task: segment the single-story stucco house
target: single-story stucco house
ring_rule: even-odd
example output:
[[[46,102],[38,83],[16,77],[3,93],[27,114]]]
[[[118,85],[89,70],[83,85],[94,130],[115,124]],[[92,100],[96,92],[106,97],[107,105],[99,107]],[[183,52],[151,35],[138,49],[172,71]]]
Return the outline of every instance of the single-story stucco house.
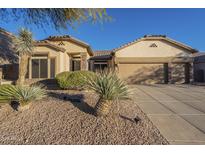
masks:
[[[193,80],[193,68],[194,56],[198,51],[191,47],[162,35],[147,35],[117,48],[110,50],[92,51],[91,47],[86,43],[68,35],[62,36],[50,36],[47,38],[39,41],[35,41],[35,46],[33,54],[29,59],[27,78],[30,79],[47,79],[54,78],[58,73],[66,71],[89,70],[95,71],[102,70],[106,68],[114,70],[118,73],[119,77],[129,83],[188,83]],[[12,42],[13,35],[3,29],[0,29],[0,57],[2,73],[2,79],[13,80],[17,78],[18,70],[18,57],[14,56],[12,53],[14,49]]]

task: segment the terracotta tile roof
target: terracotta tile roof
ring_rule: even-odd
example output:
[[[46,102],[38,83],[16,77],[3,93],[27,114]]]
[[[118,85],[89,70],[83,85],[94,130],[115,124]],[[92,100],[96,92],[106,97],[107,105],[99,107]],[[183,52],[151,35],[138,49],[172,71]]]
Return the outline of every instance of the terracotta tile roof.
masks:
[[[107,55],[111,55],[112,51],[113,50],[97,50],[93,52],[94,56],[98,56]]]
[[[50,36],[46,39],[51,39],[64,38],[70,38],[72,36],[68,35],[61,35],[57,36]]]
[[[69,35],[60,35],[58,36],[50,36],[47,38],[43,40],[68,40],[75,41],[79,43],[81,43],[81,45],[88,46],[90,45],[76,38]]]
[[[48,46],[52,48],[56,49],[60,51],[65,52],[65,49],[56,45],[53,44],[46,40],[40,40],[42,41],[37,41],[35,42],[35,46]]]
[[[162,37],[166,38],[166,35],[144,35],[144,38],[151,37]]]
[[[93,52],[94,56],[89,59],[91,60],[108,60],[112,59],[112,50],[97,50]]]

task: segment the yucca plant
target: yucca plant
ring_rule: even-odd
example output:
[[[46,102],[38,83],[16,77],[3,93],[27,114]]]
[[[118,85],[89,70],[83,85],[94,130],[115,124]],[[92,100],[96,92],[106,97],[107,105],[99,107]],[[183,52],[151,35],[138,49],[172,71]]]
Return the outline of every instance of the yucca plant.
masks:
[[[99,99],[95,107],[95,112],[97,116],[107,116],[112,106],[113,102],[116,102],[121,99],[128,99],[129,97],[129,89],[127,85],[120,79],[118,77],[116,73],[114,72],[104,71],[103,72],[99,72],[96,76],[88,78],[86,78],[88,88],[94,91],[99,95]]]
[[[0,88],[0,101],[18,101],[21,107],[26,105],[36,100],[39,100],[45,97],[46,97],[46,93],[45,89],[41,88],[43,87],[38,85],[26,86],[19,86],[10,85]]]
[[[18,35],[13,41],[13,42],[15,46],[16,52],[18,53],[19,57],[19,71],[17,83],[19,85],[24,85],[25,81],[25,75],[26,77],[28,63],[29,57],[33,52],[34,44],[32,33],[28,30],[24,28],[21,28],[19,31]]]

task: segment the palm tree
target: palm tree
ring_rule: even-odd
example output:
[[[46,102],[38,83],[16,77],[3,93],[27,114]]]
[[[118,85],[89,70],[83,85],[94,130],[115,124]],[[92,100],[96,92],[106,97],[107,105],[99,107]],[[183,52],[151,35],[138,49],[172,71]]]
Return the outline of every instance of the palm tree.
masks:
[[[25,28],[21,28],[19,31],[18,36],[14,39],[14,43],[17,54],[18,52],[19,58],[19,73],[17,83],[19,85],[24,85],[25,81],[25,77],[27,72],[28,60],[29,56],[31,55],[33,51],[34,43],[32,35],[32,33],[26,29]]]
[[[128,99],[129,97],[130,91],[128,87],[122,80],[118,78],[117,74],[114,72],[104,71],[102,72],[96,74],[98,75],[87,78],[86,79],[88,88],[92,90],[99,95],[99,99],[95,107],[95,112],[97,116],[106,116],[108,115],[113,103],[116,102],[116,104],[118,100],[124,99]]]

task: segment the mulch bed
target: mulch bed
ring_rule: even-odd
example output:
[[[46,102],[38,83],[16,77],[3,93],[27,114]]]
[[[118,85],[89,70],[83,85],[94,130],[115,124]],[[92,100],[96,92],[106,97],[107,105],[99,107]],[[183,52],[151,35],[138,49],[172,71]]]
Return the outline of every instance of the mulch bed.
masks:
[[[97,101],[97,96],[92,93],[84,91],[65,91],[57,90],[53,91],[49,90],[49,97],[41,101],[35,102],[32,103],[29,109],[22,111],[15,111],[8,105],[4,105],[0,107],[0,144],[107,144],[169,144],[152,123],[133,101],[129,100],[119,102],[118,108],[115,104],[113,109],[108,117],[103,118],[95,117],[93,114],[93,108]]]

